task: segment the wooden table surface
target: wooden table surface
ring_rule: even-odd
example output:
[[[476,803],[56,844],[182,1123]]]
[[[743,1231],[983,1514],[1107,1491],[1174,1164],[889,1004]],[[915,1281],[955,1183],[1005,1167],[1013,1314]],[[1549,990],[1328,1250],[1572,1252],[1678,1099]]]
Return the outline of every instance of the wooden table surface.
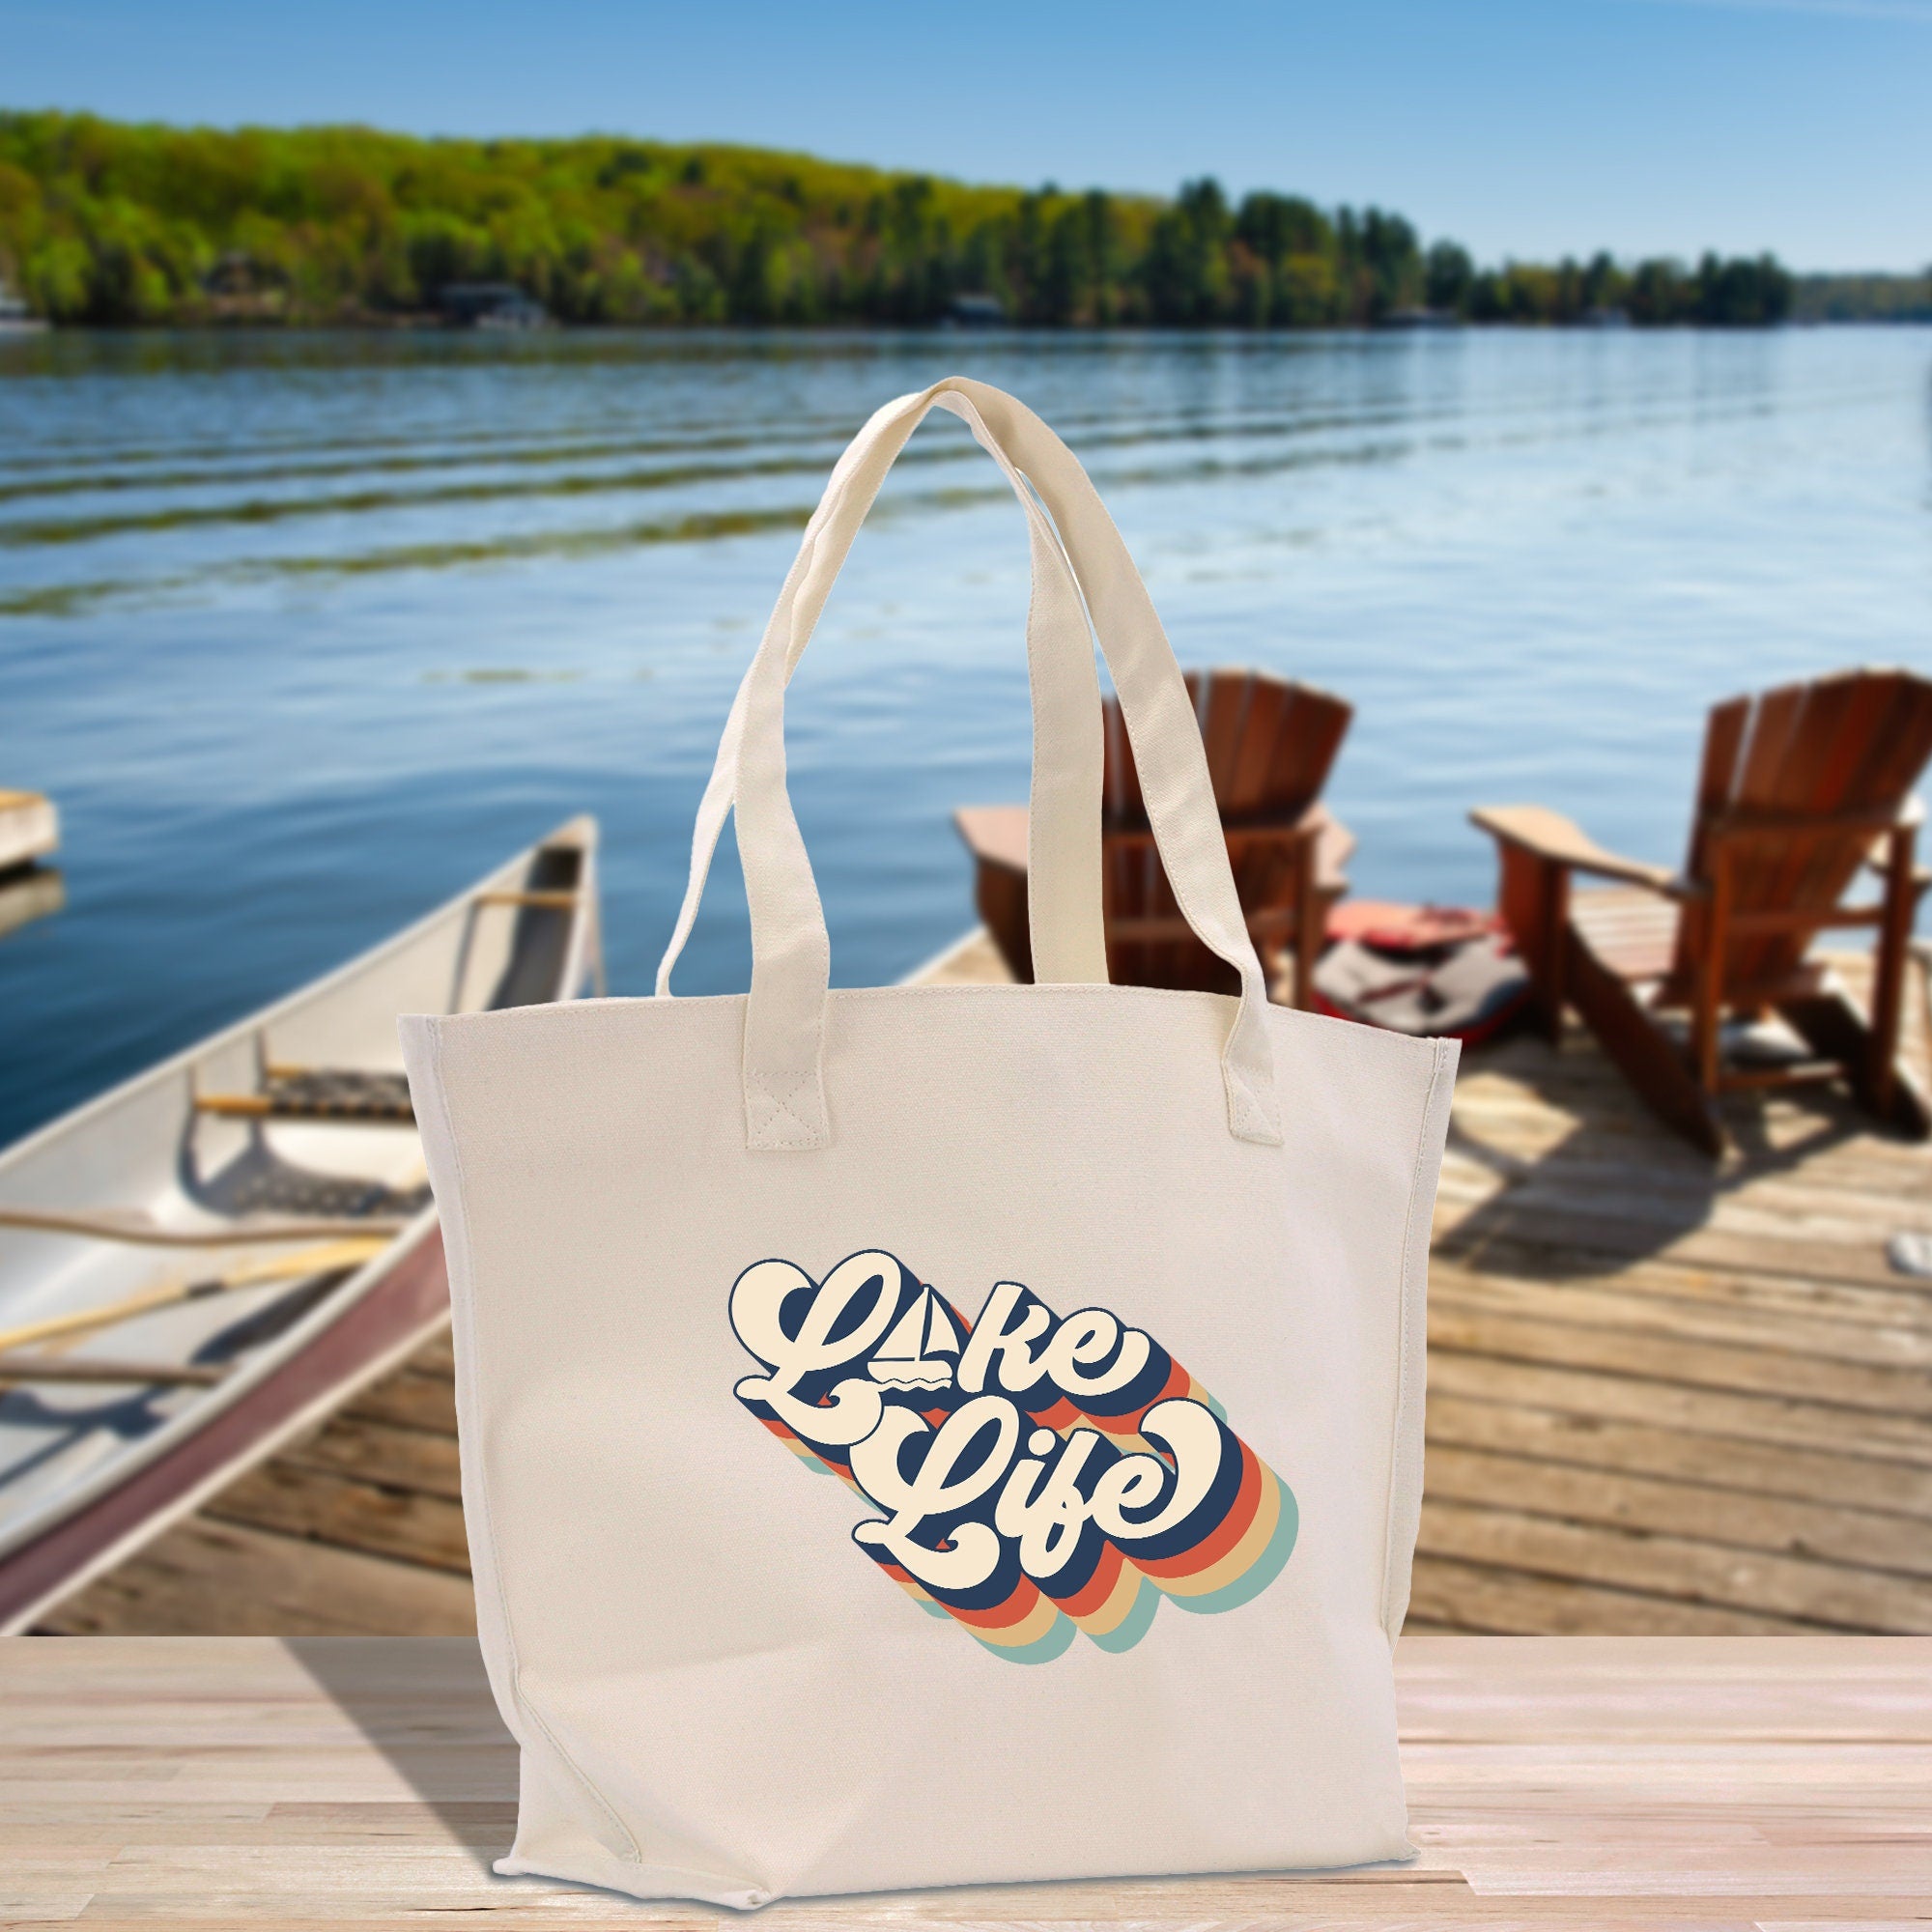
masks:
[[[1932,1922],[1932,1637],[1529,1638],[1427,1635],[1405,1638],[1397,1665],[1417,1860],[1410,1864],[1316,1876],[1269,1875],[989,1888],[778,1904],[756,1917],[823,1931],[843,1924],[1056,1927],[1126,1923],[1150,1932],[1226,1926],[1705,1928],[1800,1928]],[[0,1643],[0,1924],[321,1925],[422,1923],[430,1915],[489,1912],[495,1924],[719,1924],[733,1916],[692,1904],[653,1906],[488,1869],[512,1833],[516,1768],[470,1641],[460,1638],[17,1638]]]

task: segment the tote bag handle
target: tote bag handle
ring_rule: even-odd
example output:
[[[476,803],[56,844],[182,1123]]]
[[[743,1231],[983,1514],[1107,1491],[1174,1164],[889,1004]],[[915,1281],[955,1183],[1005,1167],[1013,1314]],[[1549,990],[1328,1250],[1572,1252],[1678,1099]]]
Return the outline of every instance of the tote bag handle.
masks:
[[[1103,983],[1108,980],[1102,913],[1100,816],[1104,762],[1098,686],[1086,610],[1059,541],[1030,490],[968,402],[921,394],[900,398],[877,411],[842,454],[806,531],[765,638],[783,638],[786,682],[803,655],[833,584],[893,462],[931,406],[946,407],[962,418],[1005,472],[1027,518],[1033,557],[1027,638],[1034,741],[1029,835],[1028,898],[1035,978],[1040,983]],[[656,977],[656,996],[670,994],[670,975],[694,925],[719,836],[733,806],[752,669],[748,669],[733,702],[696,822],[686,895]]]
[[[685,910],[660,971],[660,993],[689,925],[716,835],[705,810],[735,810],[753,930],[753,974],[746,1009],[743,1063],[748,1147],[778,1150],[820,1148],[832,1138],[821,1070],[831,954],[816,887],[784,783],[783,702],[786,680],[884,473],[920,420],[936,405],[960,416],[1016,484],[1034,535],[1035,618],[1029,626],[1035,697],[1035,802],[1049,810],[1044,851],[1055,876],[1037,900],[1058,946],[1079,958],[1098,927],[1099,694],[1084,617],[1077,638],[1069,621],[1067,570],[1097,633],[1119,697],[1152,833],[1181,915],[1202,943],[1238,972],[1242,988],[1221,1054],[1229,1129],[1236,1138],[1271,1146],[1282,1141],[1264,979],[1235,888],[1197,723],[1170,646],[1125,547],[1078,460],[1038,417],[1002,390],[954,377],[877,412],[836,469],[733,708],[700,816]],[[1059,541],[1040,529],[1039,507],[1051,516]],[[1069,823],[1075,810],[1087,816],[1086,832]]]

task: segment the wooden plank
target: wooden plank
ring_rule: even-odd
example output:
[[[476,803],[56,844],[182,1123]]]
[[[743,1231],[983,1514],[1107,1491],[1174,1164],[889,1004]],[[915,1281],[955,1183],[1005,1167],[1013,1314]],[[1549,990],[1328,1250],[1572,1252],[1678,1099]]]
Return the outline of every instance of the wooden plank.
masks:
[[[1760,1270],[1808,1279],[1824,1277],[1889,1285],[1898,1281],[1874,1229],[1848,1238],[1811,1239],[1768,1220],[1746,1231],[1701,1224],[1673,1226],[1662,1204],[1637,1197],[1622,1200],[1540,1186],[1535,1194],[1493,1195],[1475,1205],[1459,1201],[1448,1188],[1435,1223],[1438,1243],[1454,1258],[1475,1257],[1490,1238],[1529,1239],[1593,1256],[1600,1269],[1629,1259],[1663,1255],[1686,1264]]]
[[[1477,1506],[1425,1494],[1417,1551],[1511,1569],[1852,1631],[1888,1631],[1910,1634],[1932,1628],[1932,1584],[1668,1535],[1648,1529],[1625,1529]]]
[[[342,1410],[346,1416],[455,1435],[457,1425],[453,1383],[447,1375],[417,1372],[413,1366],[361,1393]]]
[[[1445,1391],[1497,1403],[1674,1428],[1706,1438],[1713,1461],[1726,1455],[1733,1440],[1848,1458],[1870,1457],[1878,1465],[1902,1463],[1919,1470],[1932,1468],[1932,1454],[1918,1435],[1895,1440],[1863,1412],[1765,1396],[1737,1394],[1626,1376],[1467,1353],[1432,1344],[1429,1364],[1430,1395]]]
[[[1917,1336],[1932,1315],[1925,1284],[1895,1275],[1893,1286],[1783,1276],[1749,1270],[1687,1266],[1668,1260],[1624,1262],[1606,1272],[1599,1259],[1563,1250],[1497,1239],[1484,1245],[1479,1271],[1437,1254],[1431,1263],[1432,1278],[1457,1278],[1526,1286],[1532,1293],[1547,1288],[1560,1294],[1577,1283],[1596,1284],[1622,1295],[1656,1298],[1740,1312],[1757,1311],[1829,1322],[1840,1331],[1840,1346],[1857,1349],[1862,1345],[1848,1339],[1851,1329],[1893,1330]],[[1869,1346],[1885,1350],[1892,1344],[1876,1339]]]
[[[1776,1357],[1786,1355],[1903,1373],[1919,1386],[1932,1363],[1932,1321],[1923,1310],[1898,1307],[1898,1298],[1889,1298],[1889,1315],[1862,1321],[1823,1318],[1825,1304],[1812,1284],[1773,1283],[1769,1293],[1753,1293],[1749,1280],[1675,1270],[1666,1285],[1635,1281],[1623,1270],[1597,1286],[1585,1279],[1552,1282],[1466,1269],[1436,1260],[1431,1269],[1432,1297],[1439,1304],[1586,1328],[1607,1328]]]
[[[158,1635],[247,1634],[309,1635],[405,1630],[420,1635],[459,1634],[473,1629],[473,1601],[467,1577],[200,1516],[189,1519],[47,1615],[42,1627],[59,1634],[92,1634],[134,1628]]]
[[[1819,1109],[1774,1096],[1763,1104],[1756,1125],[1776,1141],[1779,1122],[1809,1131],[1802,1161],[1763,1159],[1754,1170],[1710,1161],[1688,1147],[1662,1150],[1647,1142],[1646,1123],[1627,1110],[1628,1095],[1530,1090],[1520,1081],[1492,1084],[1479,1063],[1457,1086],[1458,1155],[1513,1180],[1527,1180],[1553,1155],[1563,1176],[1651,1186],[1710,1211],[1735,1195],[1759,1209],[1833,1215],[1926,1204],[1924,1154],[1915,1144],[1867,1134],[1818,1136]],[[1826,1096],[1824,1119],[1835,1122],[1839,1105]]]
[[[1436,1499],[1650,1534],[1666,1533],[1718,1547],[1786,1554],[1844,1571],[1847,1588],[1858,1588],[1857,1572],[1873,1572],[1875,1584],[1893,1575],[1932,1585],[1932,1520],[1750,1492],[1705,1480],[1641,1475],[1451,1443],[1438,1433],[1432,1435],[1427,1452],[1427,1493]],[[1892,1598],[1882,1592],[1873,1598],[1872,1622]]]
[[[456,1437],[444,1434],[369,1421],[360,1416],[344,1414],[335,1418],[327,1428],[285,1450],[277,1461],[292,1467],[318,1470],[381,1486],[385,1489],[454,1500],[462,1498]]]
[[[1500,1635],[1530,1633],[1567,1636],[1613,1634],[1634,1638],[1794,1634],[1809,1628],[1798,1620],[1529,1572],[1515,1566],[1465,1561],[1429,1549],[1419,1549],[1412,1570],[1409,1620],[1444,1630]],[[1403,1643],[1410,1641],[1406,1624]]]
[[[1860,1235],[1861,1225],[1908,1205],[1925,1206],[1922,1164],[1860,1170],[1831,1158],[1832,1143],[1813,1134],[1810,1146],[1793,1149],[1787,1174],[1736,1175],[1707,1165],[1704,1171],[1651,1158],[1637,1123],[1573,1108],[1516,1112],[1489,1103],[1459,1108],[1456,1157],[1513,1184],[1527,1200],[1560,1202],[1566,1191],[1584,1191],[1640,1223],[1696,1227],[1718,1216],[1735,1229],[1760,1228],[1781,1220],[1813,1238],[1832,1240]],[[1819,1096],[1825,1114],[1812,1117],[1812,1127],[1828,1123],[1842,1103],[1832,1095]],[[1874,1156],[1884,1145],[1873,1138],[1859,1151]]]
[[[415,1373],[447,1378],[454,1376],[454,1341],[447,1328],[416,1351],[410,1359],[409,1368]]]
[[[1407,1932],[1426,1924],[1523,1932],[1546,1926],[1680,1932],[1922,1923],[1932,1838],[1932,1641],[1762,1636],[1747,1644],[1727,1637],[1405,1638],[1396,1656],[1399,1722],[1417,1860],[1348,1872],[1087,1881],[781,1902],[761,1917],[797,1932],[934,1924],[994,1932],[1122,1926],[1145,1932],[1314,1925]],[[716,1908],[633,1901],[539,1878],[496,1879],[488,1865],[510,1833],[517,1764],[469,1640],[41,1641],[0,1647],[0,1889],[10,1919],[133,1928],[164,1918],[215,1932],[270,1922],[284,1928],[419,1922],[428,1915],[485,1914],[497,1925],[714,1928],[724,1921]]]
[[[1560,1128],[1497,1119],[1497,1112],[1460,1108],[1456,1159],[1516,1186],[1525,1203],[1561,1200],[1564,1190],[1587,1191],[1599,1206],[1634,1207],[1633,1218],[1677,1226],[1718,1223],[1743,1232],[1779,1225],[1815,1241],[1858,1240],[1871,1228],[1904,1212],[1921,1221],[1932,1218],[1923,1164],[1861,1175],[1843,1162],[1834,1166],[1822,1157],[1790,1176],[1764,1175],[1742,1186],[1719,1171],[1700,1173],[1649,1159],[1634,1135],[1578,1134],[1574,1117],[1562,1116]]]
[[[1932,1469],[1821,1450],[1812,1444],[1791,1447],[1727,1435],[1714,1442],[1711,1433],[1621,1420],[1599,1413],[1538,1407],[1515,1398],[1496,1402],[1454,1393],[1439,1384],[1430,1390],[1427,1430],[1433,1457],[1437,1444],[1496,1451],[1538,1462],[1716,1485],[1722,1491],[1861,1510],[1920,1529],[1932,1523]],[[1519,1500],[1527,1504],[1538,1495],[1535,1471],[1524,1471]]]
[[[1463,1304],[1451,1292],[1432,1300],[1428,1321],[1432,1348],[1609,1373],[1681,1386],[1772,1396],[1861,1412],[1855,1425],[1872,1446],[1896,1447],[1921,1461],[1932,1461],[1932,1384],[1921,1373],[1814,1359],[1775,1350],[1719,1346],[1617,1327],[1575,1324],[1548,1319],[1527,1319]]]
[[[204,1513],[214,1520],[257,1527],[468,1576],[468,1548],[461,1504],[440,1496],[362,1480],[279,1458],[244,1476],[210,1503]]]

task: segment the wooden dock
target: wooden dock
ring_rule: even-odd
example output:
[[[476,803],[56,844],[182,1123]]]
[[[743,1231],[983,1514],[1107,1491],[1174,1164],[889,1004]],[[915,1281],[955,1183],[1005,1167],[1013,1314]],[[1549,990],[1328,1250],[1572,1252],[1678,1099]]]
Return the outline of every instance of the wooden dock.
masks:
[[[1884,1138],[1831,1094],[1730,1103],[1739,1150],[1716,1168],[1652,1122],[1579,1033],[1556,1048],[1526,1037],[1470,1056],[1458,1088],[1430,1281],[1429,1457],[1410,1628],[1525,1634],[1932,1633],[1932,1285],[1894,1272],[1886,1246],[1895,1231],[1932,1233],[1932,1151]],[[471,1615],[446,1337],[58,1609],[43,1627],[72,1633],[440,1634],[468,1631]],[[1004,977],[982,938],[934,967],[936,979]]]

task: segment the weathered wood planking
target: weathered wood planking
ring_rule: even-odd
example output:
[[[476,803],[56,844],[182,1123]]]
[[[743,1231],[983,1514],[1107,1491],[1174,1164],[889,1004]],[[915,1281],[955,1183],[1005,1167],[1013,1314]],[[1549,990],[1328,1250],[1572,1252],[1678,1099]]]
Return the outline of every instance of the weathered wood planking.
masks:
[[[978,1888],[780,1903],[758,1922],[826,1932],[841,1926],[1227,1928],[1321,1924],[1390,1932],[1420,1926],[1665,1928],[1680,1932],[1922,1923],[1932,1892],[1932,1639],[1820,1637],[1738,1641],[1407,1635],[1397,1653],[1399,1709],[1416,1858],[1408,1863],[1317,1874],[1256,1874]],[[494,1925],[719,1927],[733,1916],[689,1903],[652,1905],[488,1869],[514,1831],[516,1762],[469,1639],[120,1639],[0,1644],[0,1913],[9,1924],[281,1926],[421,1924],[430,1915],[487,1913]]]
[[[1431,1279],[1429,1454],[1411,1627],[1511,1633],[1723,1634],[1816,1631],[1932,1632],[1932,1287],[1897,1275],[1884,1250],[1894,1230],[1932,1231],[1932,1151],[1883,1137],[1830,1094],[1728,1102],[1742,1151],[1717,1168],[1649,1119],[1583,1035],[1555,1049],[1528,1037],[1472,1056],[1459,1085]],[[50,1629],[96,1632],[448,1632],[469,1628],[446,1341],[51,1616]],[[935,964],[931,977],[958,980],[1005,977],[983,940]],[[1916,1000],[1910,1051],[1922,1056]]]

